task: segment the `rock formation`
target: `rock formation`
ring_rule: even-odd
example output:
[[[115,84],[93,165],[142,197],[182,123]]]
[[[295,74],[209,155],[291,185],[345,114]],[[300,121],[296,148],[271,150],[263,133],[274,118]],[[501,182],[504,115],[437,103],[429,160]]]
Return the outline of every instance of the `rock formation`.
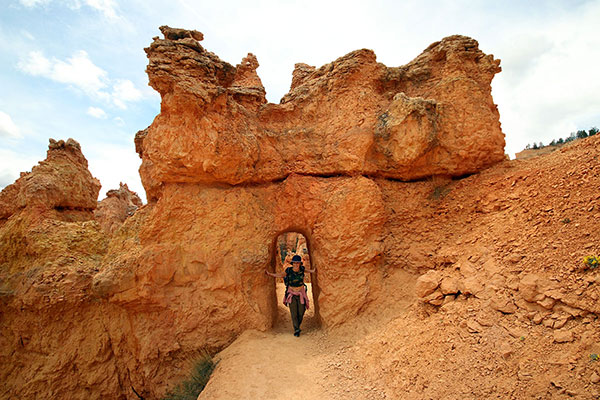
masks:
[[[255,71],[258,66],[257,58],[250,54],[236,68],[222,61],[189,37],[173,40],[167,33],[164,40],[156,38],[146,51],[149,59],[148,72],[150,83],[162,96],[161,112],[149,128],[139,151],[143,161],[140,173],[150,200],[158,200],[161,186],[170,183],[260,183],[281,180],[294,173],[319,176],[340,175],[382,176],[403,180],[412,180],[434,175],[459,176],[475,172],[504,159],[504,136],[500,130],[499,115],[491,96],[491,80],[500,69],[498,60],[480,51],[475,40],[462,36],[452,36],[433,44],[412,62],[402,67],[390,68],[376,62],[375,54],[369,50],[354,51],[318,69],[302,64],[297,64],[290,92],[277,104],[266,104],[264,89]]]
[[[64,220],[78,213],[72,211],[79,211],[83,219],[91,219],[91,213],[96,207],[96,203],[101,182],[91,176],[87,168],[87,161],[81,152],[79,143],[70,138],[67,142],[50,139],[50,143],[46,160],[42,161],[28,173],[22,173],[20,178],[13,184],[6,187],[0,194],[0,224],[11,216],[26,208],[30,210],[35,209],[40,213],[54,212],[57,217],[61,215]]]
[[[33,264],[40,266],[49,261],[68,258],[77,253],[91,253],[98,250],[98,246],[85,242],[89,240],[95,243],[101,248],[105,239],[96,238],[96,233],[89,230],[90,224],[77,227],[69,222],[94,220],[93,212],[95,208],[101,183],[91,175],[87,168],[87,161],[81,151],[80,144],[70,138],[67,142],[50,139],[49,147],[46,159],[33,167],[31,172],[22,174],[17,181],[0,192],[0,264],[3,270],[25,270],[31,268]],[[66,243],[65,237],[82,236],[72,243]],[[61,232],[61,227],[69,227],[69,232]],[[66,235],[63,239],[57,238],[61,235]],[[54,243],[55,238],[60,244]]]
[[[391,69],[377,62],[371,50],[358,50],[318,69],[301,64],[295,70],[291,90],[279,104],[266,104],[264,89],[256,73],[258,62],[251,53],[235,68],[206,50],[190,35],[162,27],[164,39],[155,38],[147,51],[150,83],[162,96],[161,112],[147,130],[138,133],[135,144],[142,161],[140,172],[150,202],[155,204],[142,231],[153,230],[141,244],[140,253],[167,257],[160,281],[152,280],[156,285],[188,284],[195,276],[178,281],[178,275],[201,268],[218,273],[231,298],[238,298],[241,310],[250,303],[255,313],[246,313],[247,325],[263,329],[272,322],[266,310],[273,307],[272,288],[263,277],[255,276],[273,259],[275,239],[280,232],[295,231],[303,233],[314,249],[314,264],[320,268],[315,293],[323,325],[334,325],[353,315],[376,296],[379,283],[378,265],[382,262],[383,206],[380,188],[369,178],[382,177],[410,180],[436,175],[459,176],[477,171],[504,159],[504,141],[490,89],[490,81],[499,70],[499,61],[481,52],[473,39],[454,35],[434,44],[407,66]],[[341,287],[355,287],[356,297],[339,295]],[[346,265],[355,265],[353,274],[342,273]]]
[[[454,35],[431,45],[409,65],[391,68],[379,63],[371,50],[356,50],[320,68],[297,64],[291,88],[280,104],[268,104],[257,72],[258,60],[250,53],[235,68],[200,46],[201,32],[160,27],[165,39],[156,38],[147,50],[149,82],[162,96],[161,111],[150,127],[137,133],[134,145],[143,162],[139,170],[150,203],[122,222],[124,216],[138,201],[124,186],[99,205],[94,219],[99,183],[90,176],[76,142],[51,142],[48,159],[0,194],[0,245],[5,252],[0,261],[3,317],[0,362],[10,366],[0,377],[7,385],[1,394],[10,397],[129,398],[133,388],[145,398],[157,398],[183,372],[180,367],[201,349],[220,350],[247,329],[269,330],[277,316],[274,284],[263,272],[275,266],[277,236],[292,231],[304,234],[311,252],[316,315],[324,328],[334,327],[358,315],[381,296],[385,269],[403,265],[401,257],[422,257],[424,252],[402,253],[409,244],[390,237],[394,224],[407,216],[394,214],[390,202],[410,194],[401,182],[437,176],[454,177],[475,173],[504,159],[504,140],[489,82],[500,69],[498,60],[479,51],[476,40]],[[35,233],[17,214],[29,207],[45,217]],[[436,286],[431,293],[452,294]]]
[[[106,194],[106,198],[99,202],[97,208],[94,213],[96,219],[104,230],[109,233],[113,233],[121,226],[125,219],[132,215],[138,208],[142,206],[142,202],[138,195],[134,192],[130,191],[126,184],[120,183],[119,189],[109,190]]]
[[[303,341],[286,344],[286,335],[248,331],[218,355],[219,363],[200,399],[224,399],[244,397],[251,387],[252,398],[373,399],[473,399],[506,398],[525,399],[596,398],[600,396],[600,337],[599,322],[600,276],[597,268],[583,267],[583,257],[600,254],[600,233],[595,222],[600,218],[600,136],[569,144],[556,151],[530,160],[506,161],[464,179],[405,182],[375,179],[383,194],[386,213],[382,294],[357,317],[327,331],[309,331]],[[292,373],[280,367],[293,357]],[[284,382],[274,388],[270,382]]]

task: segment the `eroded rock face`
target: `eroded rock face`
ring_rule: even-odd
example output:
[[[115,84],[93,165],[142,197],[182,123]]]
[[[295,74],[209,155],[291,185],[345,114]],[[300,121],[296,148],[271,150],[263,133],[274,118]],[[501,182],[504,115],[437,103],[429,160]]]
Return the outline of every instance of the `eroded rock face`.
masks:
[[[201,345],[218,349],[247,328],[269,329],[276,315],[274,285],[263,273],[276,257],[276,237],[283,232],[301,232],[310,244],[316,312],[324,327],[337,325],[356,315],[381,293],[386,215],[382,192],[371,176],[410,180],[436,175],[455,176],[475,172],[504,159],[504,140],[490,91],[490,81],[499,70],[499,61],[482,53],[473,39],[455,35],[431,46],[422,55],[404,67],[389,68],[377,62],[372,50],[356,50],[320,68],[297,64],[290,92],[277,104],[267,104],[256,57],[250,53],[236,68],[201,47],[199,34],[163,30],[165,39],[156,38],[147,50],[149,83],[162,95],[161,111],[151,126],[136,135],[136,149],[142,160],[140,172],[150,205],[136,235],[139,241],[127,248],[127,258],[119,244],[108,251],[114,261],[94,276],[94,293],[123,309],[136,310],[144,303],[172,316],[174,325],[187,327],[176,333],[178,343],[187,343],[181,350],[164,343],[164,352],[184,352]],[[157,365],[162,361],[144,348],[133,357],[146,365]],[[139,387],[157,387],[157,378],[149,373],[135,376]],[[169,334],[170,325],[157,323],[156,339]]]
[[[357,314],[378,295],[382,277],[380,272],[385,215],[380,190],[370,179],[362,177],[321,178],[294,175],[278,184],[241,187],[209,187],[198,185],[169,184],[164,187],[161,198],[153,205],[143,207],[118,230],[111,241],[100,271],[92,278],[90,295],[117,310],[106,324],[110,332],[120,338],[115,350],[115,360],[126,360],[130,372],[127,379],[146,396],[159,396],[182,372],[173,366],[203,348],[217,350],[230,343],[245,329],[269,330],[276,317],[275,281],[263,272],[277,257],[275,241],[280,232],[301,231],[312,244],[312,265],[318,272],[314,277],[315,306],[324,326],[338,325]],[[127,318],[135,318],[135,324],[122,325]],[[347,296],[347,288],[352,288],[353,296]]]
[[[87,161],[81,152],[80,144],[71,138],[66,141],[50,139],[49,148],[47,152],[47,158],[36,166],[28,173],[22,173],[20,178],[13,184],[6,187],[0,194],[0,220],[7,219],[12,215],[25,208],[36,209],[40,212],[55,211],[70,214],[69,211],[82,211],[83,217],[90,218],[95,207],[101,183],[91,175],[88,169]]]
[[[119,189],[109,190],[106,194],[107,197],[98,203],[98,207],[93,214],[105,232],[112,233],[121,226],[125,219],[132,215],[138,208],[142,206],[142,202],[137,193],[129,190],[127,184],[120,183]]]
[[[264,87],[256,74],[257,60],[251,53],[236,68],[222,61],[189,36],[184,37],[157,39],[146,50],[149,60],[148,72],[151,84],[162,96],[161,112],[150,127],[138,151],[142,156],[141,176],[150,199],[158,199],[161,186],[167,183],[225,183],[234,184],[280,180],[293,173],[320,175],[369,175],[411,180],[434,175],[458,176],[475,172],[504,159],[504,136],[501,131],[498,111],[492,100],[490,83],[495,73],[500,72],[499,61],[480,51],[475,40],[462,36],[452,36],[433,44],[412,62],[402,67],[390,68],[376,62],[375,54],[369,50],[354,51],[318,69],[297,63],[290,92],[277,104],[266,104]]]
[[[33,167],[31,172],[22,174],[16,182],[6,187],[0,194],[0,272],[27,270],[39,267],[47,263],[79,256],[86,257],[106,248],[106,241],[91,222],[96,205],[100,182],[92,176],[87,167],[87,161],[81,151],[79,143],[72,139],[55,141],[51,138],[46,159]],[[91,221],[83,226],[76,226],[75,222]]]
[[[377,268],[383,248],[381,244],[385,217],[379,188],[370,180],[363,177],[318,178],[293,175],[282,183],[263,187],[208,188],[196,185],[167,185],[159,202],[152,208],[140,233],[139,257],[132,261],[134,265],[116,265],[103,271],[97,276],[95,285],[99,294],[117,302],[134,302],[139,300],[140,287],[154,288],[153,292],[175,287],[190,288],[200,292],[205,300],[195,307],[198,340],[207,340],[216,347],[230,336],[221,334],[223,329],[231,330],[231,336],[242,327],[266,329],[273,323],[271,310],[275,301],[273,280],[263,273],[277,254],[273,241],[281,231],[301,231],[313,245],[312,263],[322,270],[317,274],[320,291],[316,294],[323,324],[336,325],[349,316],[356,315],[359,308],[377,296],[376,288],[380,279]],[[356,295],[341,301],[340,294],[347,287],[353,287]],[[349,272],[347,265],[354,266]],[[203,329],[215,330],[206,333]]]

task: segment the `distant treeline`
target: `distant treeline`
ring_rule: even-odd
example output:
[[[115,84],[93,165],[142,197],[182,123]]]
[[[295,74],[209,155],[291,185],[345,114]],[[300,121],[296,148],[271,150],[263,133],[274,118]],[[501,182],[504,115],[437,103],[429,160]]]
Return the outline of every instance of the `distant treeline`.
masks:
[[[600,130],[596,127],[591,127],[588,131],[584,130],[580,130],[576,132],[572,132],[566,139],[560,138],[557,140],[552,140],[547,146],[554,146],[559,145],[573,141],[577,139],[582,139],[587,137],[596,135]],[[542,142],[538,142],[540,143],[527,144],[526,149],[540,149],[546,147]]]

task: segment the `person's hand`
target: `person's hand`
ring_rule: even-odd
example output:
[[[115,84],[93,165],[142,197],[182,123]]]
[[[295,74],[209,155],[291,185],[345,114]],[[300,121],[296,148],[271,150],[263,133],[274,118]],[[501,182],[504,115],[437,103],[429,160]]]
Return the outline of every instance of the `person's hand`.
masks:
[[[264,270],[266,275],[269,275],[269,273],[267,269]]]

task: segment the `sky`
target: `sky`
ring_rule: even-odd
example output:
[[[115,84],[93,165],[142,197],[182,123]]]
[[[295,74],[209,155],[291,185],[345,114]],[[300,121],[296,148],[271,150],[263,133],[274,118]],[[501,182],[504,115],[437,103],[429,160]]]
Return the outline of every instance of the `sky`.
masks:
[[[388,0],[354,1],[305,0],[301,1],[125,0],[0,0],[0,190],[45,158],[49,138],[60,139],[73,138],[80,142],[91,172],[102,184],[100,199],[122,181],[145,198],[138,171],[141,161],[135,152],[134,137],[136,132],[147,127],[160,110],[160,96],[149,86],[145,70],[147,59],[143,49],[149,45],[161,25],[198,30],[204,33],[203,47],[235,66],[249,51],[256,55],[260,64],[258,71],[270,102],[276,103],[289,90],[294,63],[302,62],[319,67],[355,49],[373,48],[379,61],[390,67],[407,64],[432,43],[452,34],[466,35],[478,39],[481,50],[500,59],[503,70],[492,81],[492,91],[506,138],[506,153],[512,157],[527,145],[567,137],[572,132],[600,125],[600,0],[488,1],[465,0],[399,1]]]

